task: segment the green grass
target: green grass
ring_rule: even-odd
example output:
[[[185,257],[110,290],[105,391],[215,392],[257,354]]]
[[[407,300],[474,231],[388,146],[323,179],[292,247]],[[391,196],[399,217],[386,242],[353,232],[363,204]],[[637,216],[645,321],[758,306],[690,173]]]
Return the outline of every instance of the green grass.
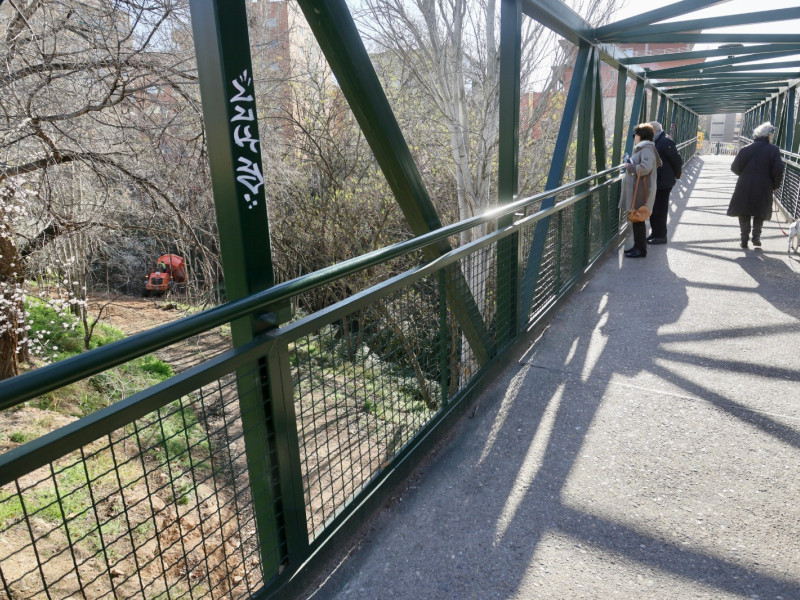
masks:
[[[354,349],[348,345],[346,339],[337,338],[333,326],[322,328],[317,336],[307,338],[298,343],[289,345],[289,362],[295,371],[298,397],[302,398],[311,395],[317,398],[321,390],[327,390],[326,401],[342,406],[354,392],[359,396],[358,405],[363,412],[386,421],[401,422],[405,415],[430,411],[422,398],[416,378],[409,376],[408,369],[401,365],[381,360],[365,346]],[[438,385],[431,385],[431,392],[438,402],[440,393]]]
[[[38,408],[79,417],[88,415],[168,378],[174,374],[171,366],[152,355],[147,355],[96,375],[83,382],[79,382],[39,397],[32,404]],[[84,352],[83,326],[70,314],[60,314],[44,302],[29,296],[25,302],[28,315],[29,335],[40,343],[46,350],[47,356],[54,360],[62,360]],[[99,322],[94,330],[89,346],[92,350],[125,338],[124,332],[115,327]]]
[[[20,444],[24,443],[32,439],[30,433],[21,431],[13,431],[9,436],[10,441]]]

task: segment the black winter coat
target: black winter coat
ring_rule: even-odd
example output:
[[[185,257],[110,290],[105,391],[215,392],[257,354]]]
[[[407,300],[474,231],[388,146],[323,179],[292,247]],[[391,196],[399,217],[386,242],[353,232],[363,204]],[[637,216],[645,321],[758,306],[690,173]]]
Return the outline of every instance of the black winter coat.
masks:
[[[672,138],[663,132],[655,139],[655,146],[664,165],[658,168],[657,177],[657,189],[671,188],[675,185],[676,179],[681,177],[683,161]]]
[[[768,137],[757,138],[750,144],[744,147],[739,151],[730,168],[738,177],[733,195],[727,212],[728,216],[751,216],[760,217],[766,220],[770,220],[772,213],[773,193],[781,184],[784,168],[784,164],[780,156],[780,150],[776,145],[769,143]]]

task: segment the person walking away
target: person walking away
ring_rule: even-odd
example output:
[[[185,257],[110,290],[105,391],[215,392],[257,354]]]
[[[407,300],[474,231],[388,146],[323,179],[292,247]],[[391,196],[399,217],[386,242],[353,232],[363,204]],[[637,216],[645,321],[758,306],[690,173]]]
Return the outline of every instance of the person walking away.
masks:
[[[651,229],[650,234],[647,238],[647,243],[653,245],[667,243],[667,223],[669,208],[669,197],[677,179],[681,179],[683,160],[673,139],[663,131],[662,125],[657,121],[651,121],[654,131],[654,144],[663,165],[657,169],[657,186],[652,213],[649,220]]]
[[[641,123],[634,128],[634,146],[633,153],[625,164],[625,174],[622,182],[619,206],[626,214],[632,207],[637,180],[640,186],[645,186],[646,192],[646,206],[651,212],[655,201],[657,169],[662,163],[653,143],[654,131],[651,123]],[[632,258],[646,257],[647,253],[646,232],[646,223],[642,222],[631,222],[628,231],[628,242],[633,241],[633,246],[625,251],[625,256]]]
[[[755,128],[753,132],[754,140],[739,151],[730,168],[738,177],[726,215],[738,217],[740,226],[741,248],[748,249],[748,239],[752,229],[752,242],[755,247],[760,247],[763,222],[770,220],[772,213],[773,193],[780,186],[785,166],[781,158],[779,148],[772,143],[775,129],[768,121]]]

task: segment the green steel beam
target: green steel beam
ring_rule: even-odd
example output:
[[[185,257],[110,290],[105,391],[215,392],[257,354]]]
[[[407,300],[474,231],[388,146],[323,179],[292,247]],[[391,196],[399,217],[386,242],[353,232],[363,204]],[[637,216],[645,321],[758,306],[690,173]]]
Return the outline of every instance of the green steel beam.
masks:
[[[755,61],[766,60],[800,54],[800,50],[791,50],[766,53],[758,55],[750,55],[712,61],[708,61],[664,69],[652,70],[645,69],[649,77],[654,78],[670,77],[675,75],[690,74],[700,70],[704,72],[721,68],[727,68],[741,70],[746,70],[758,68],[781,68],[800,65],[800,55],[795,61],[787,61],[779,63],[759,64]],[[756,63],[750,66],[733,67],[733,64]]]
[[[770,72],[763,69],[783,69],[800,67],[800,57],[797,60],[776,62],[767,64],[761,63],[756,63],[747,65],[729,66],[718,66],[711,68],[706,68],[703,64],[693,65],[691,69],[685,70],[679,73],[672,72],[666,73],[659,71],[652,71],[647,74],[654,79],[679,79],[700,77],[723,76],[732,73],[740,73],[755,72],[761,74]]]
[[[632,17],[602,26],[594,30],[594,37],[598,40],[608,39],[617,34],[664,20],[680,16],[708,7],[726,2],[729,0],[683,0]]]
[[[595,167],[596,172],[604,172],[607,167],[607,151],[605,130],[603,116],[603,85],[601,73],[601,61],[598,53],[595,62],[595,67],[593,124]],[[610,231],[610,214],[618,215],[618,210],[610,210],[610,188],[606,187],[599,193],[600,229],[601,237],[605,237],[605,232]],[[591,237],[587,234],[587,247],[586,253],[588,265],[590,258],[591,247],[588,241]],[[591,219],[591,197],[587,200],[590,210],[589,216]],[[587,225],[587,233],[591,231]],[[596,182],[603,183],[605,179]]]
[[[498,185],[498,202],[502,205],[513,201],[518,191],[518,151],[519,129],[521,50],[522,13],[519,0],[501,0],[500,47],[499,116]],[[508,215],[497,226],[502,227],[511,223],[513,216]]]
[[[738,83],[731,83],[727,84],[719,83],[707,83],[709,84],[661,88],[667,91],[672,95],[677,96],[684,94],[693,94],[702,95],[711,92],[717,91],[721,93],[732,91],[744,93],[756,93],[762,95],[761,99],[765,98],[772,92],[776,92],[781,89],[774,85],[742,85]]]
[[[590,175],[591,154],[593,133],[595,102],[595,97],[598,92],[596,85],[596,73],[598,69],[599,56],[595,48],[590,48],[589,53],[585,79],[583,83],[578,106],[578,118],[576,136],[575,179],[580,180]],[[572,259],[570,276],[574,276],[581,271],[588,262],[588,255],[590,232],[590,222],[591,198],[585,198],[575,205],[572,217]],[[589,186],[587,184],[576,189],[577,194],[584,192]]]
[[[692,43],[701,44],[734,43],[775,44],[783,43],[790,44],[797,44],[798,34],[756,34],[734,33],[687,33],[657,34],[645,31],[635,31],[627,34],[623,34],[613,41],[614,43],[623,42],[658,43]]]
[[[645,92],[643,81],[637,81],[637,85],[635,91],[633,100],[628,133],[626,140],[625,149],[626,154],[631,154],[633,147],[633,134],[635,127],[639,124]]]
[[[559,187],[564,172],[571,134],[577,113],[580,97],[586,76],[591,46],[583,41],[579,47],[560,125],[545,189],[549,190]],[[548,217],[536,223],[521,287],[521,318],[528,318],[539,275],[540,268],[550,221]],[[555,195],[542,200],[541,209],[551,208],[555,203]]]
[[[441,228],[441,223],[366,50],[347,6],[344,0],[298,0],[299,5],[337,80],[414,234],[419,235]],[[490,356],[490,337],[474,299],[464,297],[465,292],[470,290],[467,282],[459,280],[447,282],[454,313],[480,363],[485,364]],[[443,241],[438,248],[426,248],[426,256],[432,260],[451,248]],[[453,270],[448,270],[448,274],[453,276]]]
[[[582,41],[598,49],[604,62],[615,69],[624,64],[627,58],[623,51],[614,44],[608,44],[598,41],[594,34],[594,30],[589,23],[559,0],[522,0],[522,11],[526,15],[549,28],[575,45],[579,45]],[[647,76],[643,70],[634,65],[627,65],[629,75],[636,80],[646,80]],[[797,42],[797,38],[792,41]]]
[[[760,54],[766,54],[774,52],[788,52],[792,50],[800,51],[800,44],[762,44],[764,45],[746,46],[693,51],[679,52],[661,55],[651,55],[625,58],[621,62],[627,65],[635,65],[652,63],[656,61],[660,63],[667,62],[689,60],[722,56],[750,55],[752,60],[756,60],[756,57]]]
[[[704,101],[719,102],[723,100],[748,100],[757,103],[763,100],[764,95],[757,92],[732,92],[706,93],[690,93],[680,94],[676,95],[686,103],[692,103],[696,104]]]
[[[522,0],[522,7],[523,13],[538,22],[547,27],[575,45],[580,45],[581,40],[588,41],[592,36],[592,28],[582,17],[557,0]]]
[[[775,118],[772,123],[775,128],[774,142],[777,146],[782,147],[782,144],[784,135],[781,129],[785,126],[785,114],[786,94],[782,93],[777,98],[777,103],[776,107]]]
[[[623,65],[617,68],[617,81],[615,115],[614,138],[612,157],[612,165],[619,165],[622,159],[624,119],[627,94],[627,71]]]
[[[245,2],[224,0],[190,0],[190,7],[211,177],[228,300],[244,298],[269,288],[274,284],[256,107]],[[244,436],[265,579],[277,574],[286,532],[275,509],[276,493],[273,482],[262,475],[271,472],[270,450],[276,447],[269,430],[272,409],[263,379],[254,382],[252,372],[261,372],[261,365],[255,364],[237,373],[239,401],[246,423]],[[270,325],[254,317],[236,319],[231,325],[234,347],[241,347],[248,344]],[[289,474],[281,471],[281,488],[291,497],[290,487],[284,490]]]
[[[501,0],[499,96],[498,189],[498,204],[503,205],[513,202],[518,194],[520,89],[522,22],[523,21],[520,0]],[[517,287],[516,283],[521,269],[518,236],[510,236],[498,242],[497,257],[497,273],[508,273],[507,279],[501,282],[498,276],[497,297],[497,330],[501,343],[515,335],[518,327]],[[498,229],[512,224],[514,215],[506,215],[498,220]],[[508,282],[515,282],[512,287]]]
[[[419,235],[442,227],[440,219],[430,199],[420,174],[347,7],[343,0],[297,0],[300,6],[378,162],[414,234]]]
[[[692,75],[690,80],[718,78],[723,81],[741,79],[741,80],[762,81],[786,80],[800,77],[800,70],[796,71],[756,72],[709,73],[697,73]],[[669,78],[678,81],[684,81],[690,78]]]
[[[601,172],[606,170],[607,158],[607,151],[605,131],[603,116],[603,89],[601,71],[601,61],[598,54],[595,61],[595,70],[594,97],[595,105],[593,111],[593,116],[594,120],[593,124],[594,140],[595,166],[596,172]]]
[[[661,90],[668,91],[687,89],[695,89],[714,88],[720,86],[731,87],[731,86],[752,88],[769,86],[771,87],[788,85],[785,80],[774,80],[768,79],[764,81],[755,81],[743,82],[739,79],[733,79],[719,78],[712,82],[696,80],[682,80],[655,82],[650,83],[652,86]]]
[[[787,117],[785,132],[785,142],[783,148],[791,152],[793,147],[795,122],[796,116],[796,87],[793,87],[788,90]]]
[[[649,36],[682,33],[742,25],[800,19],[800,7],[791,7],[793,8],[778,9],[740,14],[728,15],[655,24],[639,28],[635,35],[643,34]],[[598,37],[601,41],[610,42],[626,40],[626,33],[619,34],[602,37]],[[797,35],[792,41],[797,42]]]

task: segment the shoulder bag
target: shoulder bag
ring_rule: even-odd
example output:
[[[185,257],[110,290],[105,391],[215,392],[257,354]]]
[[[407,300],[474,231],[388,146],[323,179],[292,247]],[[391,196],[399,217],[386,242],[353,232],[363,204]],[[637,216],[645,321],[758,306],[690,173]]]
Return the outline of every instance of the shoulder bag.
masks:
[[[647,199],[647,176],[638,175],[633,194],[631,208],[628,212],[628,220],[631,222],[644,222],[650,217],[651,211],[646,207]],[[640,187],[640,181],[642,185]]]

